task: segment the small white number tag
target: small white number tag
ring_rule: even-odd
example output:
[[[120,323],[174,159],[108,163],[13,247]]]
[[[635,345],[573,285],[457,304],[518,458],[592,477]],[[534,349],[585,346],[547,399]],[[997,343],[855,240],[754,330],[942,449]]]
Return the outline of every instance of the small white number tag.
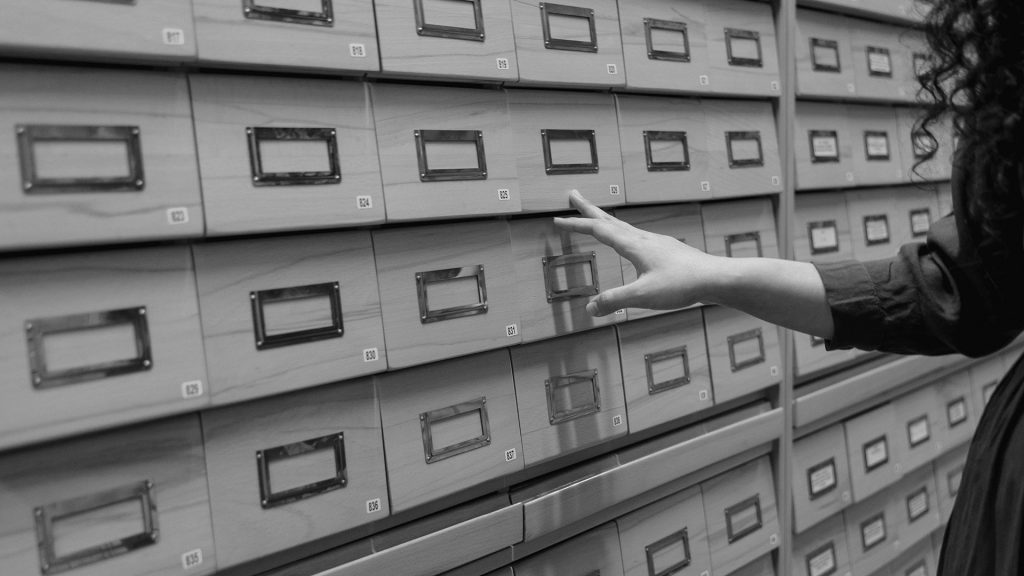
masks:
[[[846,171],[845,176],[847,182],[854,182],[854,174],[851,172],[847,172]]]
[[[772,176],[771,179],[771,184],[774,186],[780,186],[781,184],[781,180],[779,176]]]
[[[771,91],[776,92],[780,91],[780,85],[778,81],[771,81],[770,83],[770,87]]]
[[[199,566],[203,563],[202,549],[197,549],[184,553],[181,558],[183,570],[190,570]]]
[[[701,181],[700,184],[700,188],[702,192],[706,193],[710,193],[711,191],[711,183],[708,181]]]
[[[610,75],[617,75],[618,73],[618,68],[616,64],[610,63],[608,64],[607,65],[607,73]]]
[[[771,366],[769,370],[771,377],[775,377],[779,375],[779,370],[778,366]]]
[[[507,58],[496,58],[496,66],[498,70],[510,70],[510,60]]]
[[[499,189],[497,192],[499,201],[509,201],[511,197],[509,189]]]
[[[363,349],[363,361],[367,363],[374,362],[379,360],[379,350],[380,349],[376,348]]]
[[[168,209],[166,213],[168,225],[174,225],[187,224],[189,221],[189,212],[187,207],[177,207]]]
[[[613,184],[609,186],[610,195],[617,196],[621,194],[620,186],[616,184]]]
[[[614,415],[612,419],[612,426],[614,427],[618,427],[622,425],[623,423],[623,417],[620,415]]]
[[[366,48],[365,44],[356,43],[349,44],[350,56],[356,58],[365,58],[367,55]]]
[[[841,501],[845,504],[846,504],[850,503],[851,499],[851,495],[849,491],[844,491],[841,495]]]
[[[698,397],[700,401],[708,401],[709,397],[709,392],[705,389],[698,391]]]
[[[185,35],[183,30],[174,28],[166,28],[161,31],[164,45],[177,46],[183,46],[185,43]]]
[[[356,197],[357,205],[357,209],[360,210],[373,209],[373,203],[372,196],[361,195]]]
[[[181,392],[182,398],[186,400],[201,397],[204,393],[203,383],[199,380],[184,382],[181,386]]]
[[[777,534],[771,534],[769,538],[769,542],[771,546],[776,546],[778,543],[778,538]]]
[[[702,86],[709,86],[710,84],[710,80],[708,75],[700,75],[699,78],[699,85]]]
[[[506,327],[506,337],[513,337],[518,336],[518,324],[511,324]]]
[[[517,460],[517,450],[514,448],[504,451],[504,462],[510,462]]]
[[[371,514],[379,512],[383,509],[380,497],[375,499],[369,500],[366,503],[366,510],[367,514]]]
[[[852,94],[856,92],[856,88],[854,84],[852,83],[848,83],[847,86],[847,91]]]

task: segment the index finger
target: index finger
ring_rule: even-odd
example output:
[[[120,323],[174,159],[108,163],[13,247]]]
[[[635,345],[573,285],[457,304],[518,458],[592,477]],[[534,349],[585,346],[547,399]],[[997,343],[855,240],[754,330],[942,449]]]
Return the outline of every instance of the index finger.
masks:
[[[591,218],[598,220],[608,220],[612,218],[610,215],[583,197],[579,190],[570,190],[569,197],[570,204],[580,212],[584,217]]]

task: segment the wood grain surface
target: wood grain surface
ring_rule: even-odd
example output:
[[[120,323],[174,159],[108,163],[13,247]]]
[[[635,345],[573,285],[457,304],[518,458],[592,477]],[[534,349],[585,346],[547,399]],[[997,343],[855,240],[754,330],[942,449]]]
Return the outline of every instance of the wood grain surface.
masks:
[[[890,188],[883,189],[869,189],[846,192],[846,203],[849,215],[854,258],[861,260],[869,260],[893,257],[900,246],[899,238],[909,235],[903,230],[909,226],[909,219],[898,211],[894,197],[898,192]],[[885,216],[888,222],[889,241],[868,245],[865,226],[865,218]]]
[[[711,176],[712,196],[718,198],[753,195],[781,191],[781,170],[774,117],[769,103],[752,101],[702,100],[708,127],[708,147],[711,160],[709,171]],[[748,132],[759,132],[763,154],[763,165],[730,167],[727,146],[726,133],[731,131]]]
[[[707,85],[702,83],[700,77],[708,75],[709,59],[707,16],[704,3],[697,0],[619,0],[623,51],[628,72],[626,82],[628,88],[640,90],[703,93],[708,91]],[[689,50],[689,62],[649,58],[645,26],[646,18],[686,24],[686,34]],[[681,51],[676,44],[662,45],[658,43],[658,35],[654,34],[653,50]]]
[[[847,541],[846,528],[842,514],[832,516],[810,531],[794,536],[793,543],[793,576],[814,576],[823,572],[831,565],[835,565],[835,573],[840,574],[852,573],[850,553]],[[826,551],[827,546],[831,546],[831,552]],[[810,569],[815,567],[815,573]]]
[[[715,402],[722,403],[773,386],[781,381],[781,363],[777,327],[754,317],[720,306],[711,306],[703,308]],[[764,349],[764,361],[734,370],[730,359],[728,337],[741,334],[760,328]],[[737,351],[737,363],[744,359]]]
[[[756,233],[760,239],[761,252],[760,257],[777,258],[779,253],[773,204],[770,198],[761,198],[702,204],[701,209],[706,250],[710,254],[721,256],[728,256],[728,240],[729,236]],[[740,248],[737,244],[733,255],[738,257]],[[748,256],[744,243],[742,257]],[[750,256],[756,256],[752,250]]]
[[[903,79],[907,76],[907,67],[912,68],[912,58],[906,54],[907,50],[901,43],[899,39],[902,29],[896,26],[857,19],[848,19],[851,25],[850,34],[853,51],[855,81],[858,99],[862,99],[901,102],[912,102],[916,95],[909,90]],[[888,49],[892,71],[892,76],[870,75],[868,47]]]
[[[604,576],[622,576],[623,562],[615,523],[608,523],[518,562],[513,565],[514,573],[518,576],[585,576],[593,574]]]
[[[665,551],[665,558],[655,557],[655,566],[649,566],[646,548],[682,530],[686,530],[688,565],[676,573],[688,576],[692,574],[698,575],[705,571],[710,573],[711,565],[703,500],[699,486],[694,486],[628,514],[616,520],[618,530],[625,576],[646,576],[652,573],[659,574],[669,566],[681,555]],[[683,545],[678,541],[672,545],[678,548]]]
[[[848,28],[853,25],[843,16],[798,8],[797,14],[796,69],[796,90],[800,96],[816,96],[840,98],[853,98],[856,93],[852,44]],[[812,49],[814,40],[836,43],[835,52],[838,58],[839,70],[815,70]],[[823,59],[819,64],[827,64]],[[820,48],[824,53],[828,49]]]
[[[794,442],[792,487],[794,498],[794,521],[795,533],[801,533],[827,518],[836,514],[852,502],[849,455],[847,451],[843,427],[840,423],[809,436],[800,439]],[[835,487],[812,496],[810,475],[815,471],[821,470],[823,476],[827,475],[826,469],[821,467],[831,461],[834,474]],[[810,532],[818,532],[817,528]]]
[[[776,48],[775,26],[771,6],[764,4],[751,4],[743,0],[716,0],[706,4],[708,38],[710,91],[720,94],[776,96],[780,95],[778,54]],[[725,29],[727,28],[757,32],[760,38],[762,65],[758,67],[733,65],[729,63]]]
[[[728,574],[776,548],[782,536],[779,532],[779,528],[771,464],[768,457],[762,457],[706,482],[701,485],[707,519],[708,539],[714,573]],[[731,542],[727,534],[725,509],[756,495],[760,498],[762,526],[755,531]]]
[[[886,403],[868,412],[847,420],[843,424],[846,435],[847,451],[850,458],[851,483],[855,502],[862,502],[900,479],[903,474],[902,455],[898,450],[897,434],[906,433],[898,427],[893,405]],[[865,445],[871,444],[884,436],[887,443],[888,461],[869,472],[866,467]]]
[[[872,574],[897,557],[900,549],[894,543],[899,538],[896,528],[896,517],[906,513],[905,504],[897,507],[895,499],[888,498],[889,494],[880,494],[875,497],[846,509],[843,515],[846,526],[846,534],[852,566],[855,574]],[[876,522],[880,514],[884,515],[885,539],[865,550],[862,533],[862,526],[869,528],[869,534],[877,533],[878,526]]]
[[[846,107],[849,128],[853,146],[854,168],[857,184],[865,186],[902,183],[907,179],[904,167],[903,150],[898,134],[896,113],[894,109],[883,107],[851,104]],[[868,131],[886,133],[888,140],[889,160],[880,159],[868,160],[866,152],[865,135]]]
[[[795,125],[796,187],[801,190],[850,187],[861,184],[855,177],[861,173],[856,170],[855,156],[861,158],[864,154],[864,136],[862,130],[848,120],[846,106],[841,104],[810,102],[802,101],[797,103]],[[835,132],[837,161],[814,161],[813,132]]]

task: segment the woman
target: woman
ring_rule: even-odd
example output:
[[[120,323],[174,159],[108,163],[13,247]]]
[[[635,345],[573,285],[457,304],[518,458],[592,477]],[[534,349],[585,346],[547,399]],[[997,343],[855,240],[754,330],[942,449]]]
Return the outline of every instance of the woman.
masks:
[[[585,218],[558,218],[555,223],[564,230],[592,234],[635,264],[640,277],[631,284],[601,293],[587,306],[591,314],[604,315],[625,307],[676,308],[699,302],[722,304],[796,330],[825,338],[830,349],[852,347],[898,353],[986,355],[1003,347],[1024,329],[1024,12],[1022,0],[934,0],[925,28],[934,57],[921,78],[928,105],[920,125],[924,131],[941,116],[952,115],[959,139],[953,177],[954,213],[935,223],[924,243],[903,246],[896,257],[889,260],[816,265],[768,259],[729,259],[709,255],[664,236],[648,233],[612,218],[573,192],[570,199]],[[946,576],[1024,575],[1024,362],[1019,359],[992,396],[973,439],[956,505],[944,539],[939,573]]]

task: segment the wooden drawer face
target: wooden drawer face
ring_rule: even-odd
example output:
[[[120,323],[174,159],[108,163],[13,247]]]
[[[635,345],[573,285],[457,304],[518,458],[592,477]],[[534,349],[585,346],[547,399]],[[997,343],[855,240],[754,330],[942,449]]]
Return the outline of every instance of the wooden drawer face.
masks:
[[[935,193],[931,190],[923,190],[909,187],[898,190],[896,198],[896,204],[903,222],[901,243],[918,242],[924,242],[932,224],[938,220],[939,209]]]
[[[776,576],[773,557],[770,553],[742,567],[731,573],[731,576]]]
[[[714,574],[728,574],[776,548],[779,544],[777,514],[771,465],[767,457],[762,457],[702,484],[713,570]]]
[[[931,49],[928,45],[926,36],[922,31],[911,29],[901,29],[897,40],[901,47],[900,56],[904,61],[902,68],[903,72],[900,78],[904,85],[907,93],[913,100],[921,86],[916,76],[925,70]]]
[[[939,441],[946,450],[965,444],[972,438],[980,416],[980,411],[977,407],[970,380],[970,376],[968,370],[963,370],[947,377],[935,383],[934,390],[938,404],[939,419],[936,432]]]
[[[796,170],[797,188],[802,190],[851,186],[856,182],[854,171],[854,156],[857,144],[857,139],[847,121],[846,107],[842,105],[800,101],[796,105]]]
[[[980,362],[973,364],[969,369],[969,373],[974,396],[975,406],[978,407],[979,418],[1006,373],[1002,357],[994,354]]]
[[[904,237],[904,229],[910,222],[901,214],[896,205],[895,198],[903,190],[885,189],[873,189],[846,192],[846,201],[850,222],[854,258],[864,261],[891,257],[895,255],[900,245],[900,239]]]
[[[219,543],[219,566],[233,565],[387,517],[388,501],[383,445],[378,408],[372,379],[364,378],[202,413],[202,418],[215,540]]]
[[[707,16],[703,3],[695,0],[619,0],[623,49],[628,74],[626,80],[627,86],[633,89],[680,92],[707,92],[710,81],[708,69]]]
[[[722,306],[709,306],[703,308],[715,402],[721,403],[774,386],[781,381],[778,331],[775,326],[749,315]]]
[[[708,147],[711,157],[709,170],[711,179],[711,193],[714,198],[745,196],[781,191],[781,171],[775,125],[771,104],[767,102],[748,101],[702,100],[708,127]]]
[[[394,511],[401,511],[435,500],[492,479],[503,477],[523,469],[524,463],[515,389],[508,352],[503,350],[376,376],[376,385],[380,401],[391,504]]]
[[[628,433],[627,417],[615,331],[610,327],[603,329],[511,349],[512,360],[522,433],[525,464],[531,466]]]
[[[373,237],[389,367],[404,367],[520,343],[522,327],[517,294],[522,288],[522,279],[518,278],[513,264],[507,223],[497,221],[483,221],[455,225],[396,228],[374,231]]]
[[[120,72],[44,67],[0,66],[0,82],[5,88],[5,104],[0,113],[0,129],[10,135],[0,146],[0,249],[58,246],[200,236],[203,231],[203,218],[187,84],[184,76],[143,72]]]
[[[939,218],[953,213],[953,207],[952,188],[950,182],[941,182],[936,185],[936,191],[939,207]]]
[[[625,86],[625,74],[617,4],[615,0],[564,0],[561,4],[547,3],[542,4],[511,2],[516,50],[519,62],[519,75],[521,83],[532,84],[579,86],[618,87]]]
[[[852,97],[856,92],[854,73],[853,51],[848,30],[850,24],[847,19],[840,16],[809,10],[797,9],[797,24],[798,32],[796,48],[797,91],[801,96]]]
[[[575,188],[587,199],[601,206],[625,204],[622,162],[614,99],[610,94],[515,90],[508,90],[514,132],[519,179],[522,189],[522,211],[548,211],[569,209],[568,191]]]
[[[796,532],[803,532],[823,520],[836,514],[852,502],[849,461],[843,427],[838,424],[794,442],[793,475],[794,515]]]
[[[775,29],[771,6],[742,0],[717,0],[705,4],[709,60],[709,83],[708,88],[711,92],[725,94],[774,96],[780,94]]]
[[[628,514],[616,520],[625,576],[638,576],[661,575],[698,576],[704,573],[710,573],[711,563],[703,500],[699,486],[695,486]]]
[[[502,91],[480,89],[380,84],[371,87],[389,222],[461,216],[511,213],[520,212],[520,193],[516,170],[516,159],[506,97]]]
[[[377,20],[382,67],[385,72],[414,76],[436,76],[505,81],[518,80],[518,70],[510,4],[506,2],[485,2],[478,0],[375,0],[374,5]]]
[[[899,541],[904,548],[926,539],[941,526],[941,516],[934,474],[932,466],[928,465],[909,475],[890,491],[889,497],[895,500],[891,506],[900,511],[896,522]]]
[[[778,258],[778,247],[773,206],[770,198],[763,198],[704,204],[701,208],[707,253],[719,256],[740,257],[759,257]]]
[[[191,258],[184,245],[154,248],[7,259],[0,264],[0,291],[4,296],[0,312],[0,370],[7,375],[0,412],[0,445],[5,447],[173,413],[195,410],[207,404],[205,363]]]
[[[898,134],[896,112],[893,108],[874,106],[850,105],[846,107],[850,132],[853,146],[853,161],[855,180],[858,185],[873,185],[896,184],[908,181],[908,173],[905,169],[902,156],[903,150]]]
[[[703,109],[698,100],[690,99],[628,95],[617,95],[620,137],[628,203],[633,204],[686,201],[710,198],[711,183],[708,171],[709,157],[706,122]]]
[[[380,70],[373,5],[363,0],[307,0],[301,3],[287,0],[192,0],[199,46],[199,61],[206,63],[241,64],[271,68],[299,68],[325,70],[368,71]]]
[[[631,428],[633,432],[656,426],[711,407],[714,401],[712,390],[702,314],[700,308],[649,319],[621,324],[617,327],[627,406]]]
[[[805,532],[795,537],[793,551],[793,576],[822,576],[850,574],[851,567],[846,530],[842,514],[836,514],[811,531]]]
[[[941,122],[929,128],[936,139],[938,148],[934,157],[916,168],[918,172],[914,172],[915,164],[925,155],[929,145],[927,139],[914,130],[914,124],[917,118],[922,115],[922,111],[915,108],[907,108],[897,110],[897,122],[898,136],[905,173],[910,180],[921,179],[942,181],[950,179],[952,170],[952,130],[949,122]]]
[[[513,564],[513,571],[516,576],[623,576],[623,565],[617,531],[614,523],[608,523]]]
[[[385,370],[387,365],[379,295],[369,231],[349,232],[253,239],[201,244],[193,246],[213,402],[220,404],[293,390]]]
[[[897,423],[896,414],[891,404],[886,404],[844,422],[854,501],[861,502],[897,481],[902,475],[902,467],[900,463],[902,454],[898,452],[900,444],[897,436],[905,433]]]
[[[907,87],[904,80],[907,74],[906,68],[910,63],[911,59],[903,54],[906,50],[898,40],[903,30],[897,27],[858,19],[847,19],[851,25],[849,32],[853,48],[854,72],[858,98],[891,101],[913,101],[915,96]]]
[[[848,549],[854,574],[871,575],[897,557],[901,549],[897,527],[900,515],[906,514],[888,494],[881,494],[844,510],[842,515],[845,521]]]
[[[892,401],[896,422],[896,452],[902,455],[899,462],[905,472],[912,471],[931,461],[945,450],[940,430],[945,419],[944,406],[941,406],[933,387],[928,386],[914,391]]]
[[[384,200],[382,192],[375,134],[366,87],[360,83],[287,78],[192,75],[190,81],[203,186],[208,235],[318,228],[384,222]]]
[[[209,500],[199,417],[192,415],[86,437],[82,437],[5,454],[0,460],[0,533],[0,562],[10,574],[55,574],[70,570],[77,575],[88,576],[160,574],[212,574],[217,566],[209,510]]]
[[[949,521],[955,501],[960,489],[969,447],[965,445],[950,452],[935,461],[934,465],[935,481],[939,511],[941,516],[943,525]]]
[[[935,576],[937,572],[937,555],[933,548],[931,538],[926,538],[905,553],[888,567],[888,573],[894,576]]]
[[[616,217],[643,230],[672,237],[701,250],[705,250],[704,231],[699,204],[676,204],[671,206],[641,207],[619,209],[614,212]],[[668,313],[670,311],[627,308],[627,319],[632,320]],[[634,266],[629,260],[621,258],[622,266],[623,284],[629,284],[637,279],[637,273]]]
[[[607,325],[624,320],[625,314],[612,314],[602,317],[593,317],[585,310],[589,300],[600,291],[622,285],[622,270],[619,256],[611,249],[588,236],[555,230],[551,217],[511,221],[512,248],[515,261],[515,280],[522,320],[520,327],[523,341],[533,341]]]

